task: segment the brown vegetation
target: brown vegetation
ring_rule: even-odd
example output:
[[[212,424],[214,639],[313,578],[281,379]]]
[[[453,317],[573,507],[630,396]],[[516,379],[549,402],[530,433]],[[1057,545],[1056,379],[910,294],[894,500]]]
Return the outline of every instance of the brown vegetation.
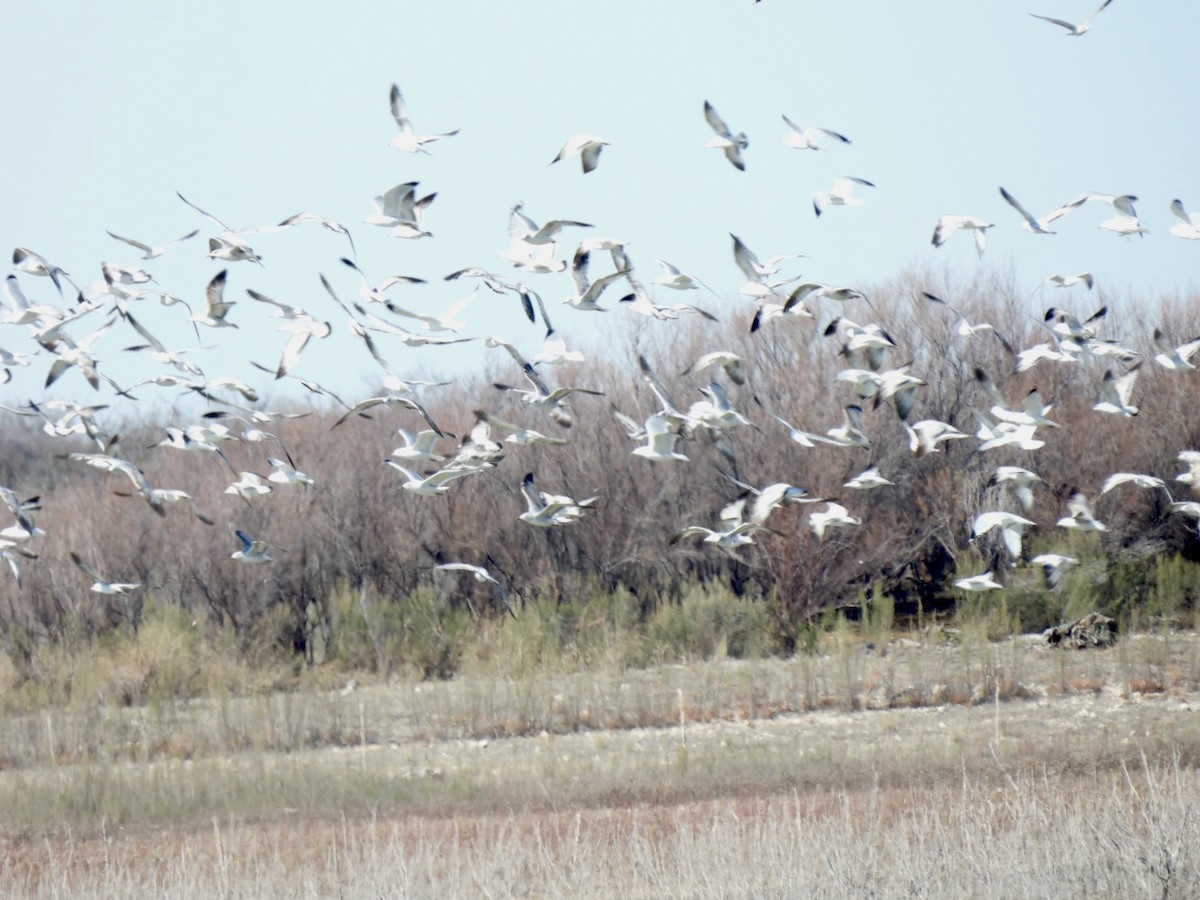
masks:
[[[1087,560],[1057,593],[1047,593],[1033,569],[1011,572],[1004,603],[1022,627],[1040,628],[1093,609],[1146,622],[1191,608],[1197,581],[1190,562],[1200,549],[1192,520],[1166,514],[1163,493],[1127,489],[1102,498],[1096,513],[1110,525],[1103,535],[1071,535],[1051,525],[1076,488],[1093,496],[1111,471],[1141,471],[1169,479],[1177,472],[1176,451],[1200,446],[1196,378],[1146,364],[1136,389],[1141,414],[1134,420],[1092,412],[1106,361],[1092,358],[1011,375],[1013,360],[986,332],[964,339],[946,310],[919,297],[923,288],[948,297],[973,321],[989,320],[1017,346],[1029,346],[1044,335],[1013,283],[995,274],[966,285],[911,273],[869,291],[878,321],[897,342],[890,364],[908,362],[923,380],[913,417],[939,418],[973,433],[972,407],[987,407],[972,370],[984,367],[1013,404],[1035,385],[1054,406],[1044,449],[1016,457],[1006,450],[975,453],[973,440],[950,442],[943,451],[915,459],[889,405],[865,409],[871,450],[796,446],[767,411],[819,432],[838,423],[853,390],[833,378],[844,362],[821,326],[842,308],[825,300],[816,320],[777,320],[752,335],[739,314],[721,324],[651,323],[607,356],[562,369],[561,382],[603,386],[609,397],[578,396],[568,445],[508,446],[497,468],[455,483],[444,497],[413,496],[382,461],[397,443],[396,426],[421,424],[414,414],[381,406],[330,430],[341,411],[327,407],[273,426],[315,486],[283,488],[251,502],[223,492],[231,473],[216,457],[148,447],[160,434],[151,424],[130,422],[122,431],[123,452],[158,486],[185,488],[217,521],[209,528],[180,508],[160,518],[128,491],[128,483],[65,458],[68,450],[88,450],[87,443],[43,436],[32,423],[5,432],[0,479],[22,496],[44,494],[38,561],[22,561],[24,583],[0,582],[0,628],[5,650],[25,678],[36,675],[35,653],[49,640],[75,650],[118,629],[140,629],[148,606],[176,608],[216,654],[233,654],[251,667],[294,653],[297,661],[350,656],[380,672],[402,663],[435,678],[454,672],[454,631],[469,628],[465,599],[478,611],[500,613],[489,586],[432,576],[431,566],[454,559],[483,564],[509,588],[518,605],[552,601],[569,621],[572,607],[590,593],[623,591],[636,600],[641,622],[694,587],[721,585],[760,604],[771,624],[759,651],[788,652],[804,645],[806,630],[825,611],[885,595],[900,614],[938,611],[957,603],[951,576],[1008,564],[992,536],[969,545],[971,521],[983,509],[1012,507],[1004,486],[986,487],[995,465],[1020,461],[1044,476],[1031,516],[1040,523],[1026,545],[1068,551]],[[656,464],[638,458],[607,407],[612,404],[639,421],[655,407],[634,359],[644,353],[682,404],[693,398],[699,379],[674,375],[714,346],[728,347],[747,359],[749,383],[728,386],[734,404],[756,423],[729,433],[718,446],[701,434],[682,444],[692,462]],[[668,546],[666,538],[686,524],[707,523],[740,491],[721,472],[755,485],[784,480],[852,505],[863,524],[814,541],[804,505],[785,508],[771,518],[772,533],[734,555],[697,541]],[[465,435],[480,403],[511,419],[545,430],[548,421],[479,380],[428,391],[428,408],[444,429]],[[1112,308],[1103,333],[1152,355],[1145,322],[1151,318],[1175,335],[1200,331],[1192,306],[1163,300],[1153,309],[1101,295]],[[521,477],[529,470],[547,490],[600,498],[582,521],[563,528],[531,529],[519,522]],[[96,597],[67,559],[69,550],[145,588],[124,597]],[[274,566],[230,564],[235,526],[278,546]],[[896,483],[882,490],[850,492],[840,485],[871,463]],[[263,445],[226,443],[234,468],[262,471]],[[132,684],[122,702],[145,699]]]

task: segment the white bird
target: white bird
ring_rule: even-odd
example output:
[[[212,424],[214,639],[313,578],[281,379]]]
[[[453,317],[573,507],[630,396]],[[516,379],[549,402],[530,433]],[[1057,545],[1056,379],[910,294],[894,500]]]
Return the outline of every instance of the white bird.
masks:
[[[582,393],[603,396],[603,392],[587,388],[577,387],[561,387],[551,390],[541,378],[530,363],[526,363],[523,369],[523,373],[527,381],[532,385],[532,389],[524,389],[498,382],[493,383],[497,389],[520,394],[524,402],[546,412],[562,427],[569,427],[575,422],[568,405],[564,402],[566,397],[573,393]]]
[[[892,485],[893,482],[882,476],[877,467],[871,466],[846,481],[843,486],[847,488],[859,490],[870,490],[887,485]]]
[[[976,367],[974,371],[975,378],[994,401],[990,412],[1000,420],[1019,426],[1024,425],[1052,427],[1059,427],[1058,423],[1053,422],[1045,416],[1053,407],[1044,403],[1037,388],[1033,388],[1025,397],[1020,410],[1011,409],[994,383],[982,368]]]
[[[1086,16],[1077,24],[1053,17],[1030,13],[1034,17],[1051,23],[1066,29],[1066,36],[1080,36],[1089,30],[1091,20],[1110,4],[1113,0],[1104,0],[1101,5]]]
[[[651,283],[658,284],[673,290],[694,290],[705,286],[696,277],[684,272],[677,267],[662,259],[657,259],[658,262],[664,273],[652,279]]]
[[[988,511],[978,515],[973,524],[973,540],[996,528],[1000,529],[1003,541],[1012,560],[1020,559],[1021,553],[1022,535],[1025,529],[1036,524],[1031,520],[1007,511]]]
[[[631,451],[634,455],[653,461],[661,462],[678,461],[689,461],[688,457],[676,450],[676,445],[681,435],[669,419],[662,412],[656,412],[644,421],[644,435],[647,442],[645,446],[639,446]]]
[[[575,155],[580,155],[583,173],[587,174],[596,169],[601,150],[610,143],[592,134],[578,134],[569,138],[550,164],[556,163],[565,158]]]
[[[953,439],[961,439],[969,436],[947,423],[937,420],[922,420],[910,425],[906,422],[901,422],[909,438],[910,448],[916,457],[920,458],[930,453],[937,452],[938,446],[942,442]]]
[[[1177,371],[1197,368],[1190,360],[1200,346],[1200,338],[1193,339],[1179,346],[1174,346],[1162,330],[1156,327],[1153,333],[1153,341],[1159,351],[1154,357],[1154,361],[1168,370]]]
[[[1181,200],[1175,198],[1170,205],[1170,210],[1180,221],[1169,228],[1169,233],[1174,236],[1191,240],[1200,240],[1200,213],[1190,213],[1186,211]]]
[[[876,187],[874,183],[862,178],[851,176],[840,176],[835,178],[833,186],[830,191],[819,191],[813,194],[813,205],[816,216],[821,216],[825,209],[830,206],[861,206],[865,202],[863,198],[854,196],[854,189],[857,184],[867,187]]]
[[[240,477],[223,491],[228,494],[237,494],[249,503],[252,497],[260,496],[271,492],[272,488],[262,477],[252,472],[243,471],[238,473]]]
[[[110,231],[106,232],[110,237],[134,247],[142,251],[141,259],[146,260],[154,259],[163,255],[170,246],[190,239],[199,234],[199,229],[195,229],[181,237],[159,246],[153,246],[142,242],[118,235]]]
[[[701,356],[680,374],[685,375],[701,372],[711,367],[720,366],[733,383],[739,385],[745,385],[746,379],[743,358],[729,350],[719,350],[709,352]]]
[[[747,281],[761,283],[771,276],[777,274],[779,270],[779,264],[785,260],[799,258],[801,254],[777,254],[770,257],[764,262],[760,262],[759,258],[738,236],[731,233],[730,236],[733,240],[733,250],[735,262],[744,275]]]
[[[1144,489],[1166,489],[1165,481],[1161,478],[1140,473],[1118,472],[1110,475],[1105,481],[1100,491],[1101,496],[1122,484],[1130,483]]]
[[[1130,417],[1138,414],[1139,408],[1131,403],[1132,390],[1139,373],[1139,367],[1135,366],[1120,376],[1115,376],[1111,370],[1106,370],[1101,386],[1102,400],[1094,405],[1093,410]]]
[[[973,324],[957,309],[941,298],[928,292],[923,291],[922,296],[929,301],[943,306],[954,315],[958,323],[956,330],[959,335],[968,338],[977,333],[984,331],[991,331],[1005,348],[1012,354],[1014,353],[1011,345],[1005,337],[999,333],[991,323],[983,322]]]
[[[391,455],[394,459],[417,461],[444,462],[446,457],[437,453],[433,449],[436,443],[442,436],[430,429],[425,429],[418,432],[415,437],[409,432],[402,428],[396,432],[404,442],[403,446],[398,447],[393,450]]]
[[[572,363],[584,363],[585,357],[581,350],[568,350],[565,340],[557,339],[544,339],[541,350],[529,358],[529,363],[535,366],[554,366]]]
[[[227,270],[222,270],[210,280],[206,288],[205,297],[206,304],[204,313],[191,316],[190,321],[213,328],[230,327],[239,327],[234,323],[226,320],[227,315],[236,302],[224,300],[223,293],[227,279]]]
[[[1083,272],[1071,275],[1053,274],[1047,278],[1045,283],[1049,283],[1061,288],[1070,287],[1079,284],[1084,284],[1090,291],[1094,286],[1094,280],[1093,275],[1089,272]]]
[[[753,535],[762,530],[772,531],[764,525],[751,521],[742,521],[738,518],[733,520],[723,520],[726,526],[724,530],[714,530],[698,525],[687,526],[669,538],[668,544],[673,545],[687,537],[699,534],[704,535],[704,543],[712,543],[730,552],[738,547],[754,544]]]
[[[454,462],[426,476],[422,476],[392,459],[387,459],[385,463],[400,472],[405,478],[405,482],[401,485],[402,489],[422,496],[430,496],[447,493],[451,481],[481,473],[485,466],[474,462],[469,464]]]
[[[1187,484],[1194,496],[1200,497],[1200,451],[1190,450],[1184,450],[1177,453],[1177,459],[1188,466],[1188,471],[1175,477],[1176,481]]]
[[[389,99],[391,113],[401,133],[389,140],[389,145],[410,153],[429,153],[425,145],[458,134],[458,129],[445,133],[420,135],[416,134],[410,121],[407,116],[404,99],[397,84],[393,84],[390,90]]]
[[[789,128],[788,132],[780,142],[786,146],[802,150],[821,150],[820,144],[826,137],[846,144],[851,144],[850,139],[841,134],[831,130],[813,126],[803,128],[797,125],[785,115],[782,115],[782,119]]]
[[[741,151],[749,145],[744,131],[734,135],[729,127],[720,116],[710,102],[706,100],[704,104],[704,112],[706,120],[716,135],[703,145],[707,148],[717,148],[722,149],[730,163],[740,171],[745,171],[745,164]]]
[[[1082,531],[1106,531],[1107,527],[1104,523],[1094,518],[1090,504],[1082,493],[1075,493],[1068,502],[1068,509],[1069,515],[1058,520],[1057,525],[1064,528]]]
[[[236,232],[219,219],[188,200],[180,192],[175,191],[180,200],[221,228],[222,232],[209,238],[209,258],[231,261],[249,261],[262,265],[261,257],[247,244],[242,235],[257,232],[261,229],[247,229]]]
[[[590,260],[590,252],[581,248],[575,253],[571,269],[571,274],[575,292],[564,300],[564,304],[581,311],[606,311],[599,304],[599,298],[607,287],[627,274],[627,270],[622,268],[589,282],[587,273]]]
[[[831,528],[856,526],[862,524],[861,518],[851,516],[845,507],[829,500],[825,511],[811,513],[809,517],[810,525],[818,541],[823,540],[826,531]]]
[[[124,594],[141,587],[141,583],[133,583],[111,582],[105,579],[91,566],[74,551],[70,551],[69,555],[74,564],[95,581],[90,588],[93,592],[110,595],[115,594]]]
[[[504,586],[484,567],[458,562],[434,565],[435,569],[441,571],[463,571],[471,573],[476,581],[494,585],[498,591],[501,602],[504,607],[515,620],[516,614],[508,599]]]
[[[12,255],[12,262],[15,268],[28,274],[45,277],[49,277],[61,295],[62,289],[59,278],[60,274],[69,281],[68,274],[62,268],[52,264],[43,256],[27,248],[16,247]]]
[[[592,225],[574,220],[558,219],[551,220],[542,225],[538,224],[523,212],[523,203],[518,203],[510,210],[509,233],[511,238],[526,245],[553,245],[562,229],[566,227],[592,228]]]
[[[1023,227],[1028,231],[1037,234],[1055,234],[1049,226],[1062,217],[1085,202],[1086,197],[1080,197],[1039,217],[1035,217],[1024,208],[1002,185],[999,189],[1003,199],[1017,211],[1024,219]]]
[[[975,449],[980,452],[998,447],[1013,445],[1022,450],[1030,451],[1043,447],[1045,442],[1035,437],[1036,425],[1015,425],[1010,422],[993,423],[975,408],[971,409],[981,425],[975,435],[982,443]]]
[[[1003,585],[996,581],[993,571],[988,571],[981,574],[958,579],[954,582],[954,586],[960,589],[971,592],[980,592],[1003,589]]]
[[[241,530],[235,530],[235,534],[240,543],[240,548],[231,554],[231,558],[247,564],[256,564],[272,562],[273,558],[268,554],[272,546],[261,540],[254,539]]]
[[[436,193],[428,194],[418,199],[416,195],[417,181],[394,185],[382,194],[373,198],[375,210],[372,214],[364,218],[364,223],[389,228],[389,237],[414,239],[433,235],[422,228],[422,223],[425,212],[436,198]]]
[[[1034,498],[1032,491],[1033,486],[1038,483],[1044,483],[1044,479],[1030,470],[1016,466],[1007,465],[998,467],[988,481],[986,486],[990,488],[1003,483],[1012,483],[1015,496],[1023,509],[1027,512],[1032,508]]]
[[[965,230],[973,232],[978,255],[982,258],[985,248],[985,232],[994,225],[976,217],[960,215],[943,215],[938,219],[932,239],[933,247],[941,247],[949,237],[950,233],[956,230]]]
[[[533,473],[527,473],[522,483],[522,492],[527,502],[527,511],[517,516],[520,520],[537,527],[545,528],[573,523],[581,518],[586,508],[590,507],[597,498],[593,497],[578,501],[564,495],[548,494],[540,491],[536,488]]]
[[[1029,560],[1030,564],[1041,566],[1043,570],[1043,574],[1047,587],[1052,589],[1058,586],[1063,575],[1063,568],[1074,565],[1080,565],[1080,559],[1053,553],[1046,553],[1035,556]]]
[[[268,456],[267,463],[273,467],[273,471],[266,477],[268,481],[277,484],[289,485],[296,484],[312,485],[316,483],[312,477],[296,469],[287,461]]]
[[[739,515],[744,512],[748,521],[764,524],[772,512],[786,505],[827,502],[822,498],[811,498],[807,489],[784,482],[773,483],[760,488],[726,475],[731,482],[747,492],[740,500]]]

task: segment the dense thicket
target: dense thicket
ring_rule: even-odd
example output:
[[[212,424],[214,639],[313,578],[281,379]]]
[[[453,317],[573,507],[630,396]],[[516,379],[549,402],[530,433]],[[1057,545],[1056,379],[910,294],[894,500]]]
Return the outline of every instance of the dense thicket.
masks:
[[[867,291],[873,303],[817,301],[814,319],[778,319],[750,334],[751,303],[732,300],[722,322],[638,320],[604,357],[543,371],[550,383],[602,389],[606,396],[574,395],[575,424],[567,430],[480,377],[423,392],[430,414],[445,430],[466,436],[478,407],[568,441],[565,445],[508,446],[495,468],[455,482],[444,496],[415,496],[383,461],[399,442],[395,429],[425,427],[416,413],[385,406],[331,429],[344,410],[330,404],[271,426],[315,485],[282,487],[251,501],[224,492],[233,475],[217,457],[156,447],[164,422],[127,424],[121,434],[122,451],[158,487],[183,488],[216,520],[208,527],[180,507],[158,517],[119,474],[105,474],[68,458],[68,452],[95,450],[86,438],[48,438],[36,418],[7,417],[0,457],[0,481],[23,497],[40,493],[38,560],[21,560],[22,580],[0,579],[0,633],[13,657],[79,623],[96,631],[137,623],[146,597],[181,607],[201,622],[219,622],[242,634],[269,624],[279,644],[302,653],[314,630],[332,628],[329,603],[337,590],[365,591],[394,604],[418,586],[434,584],[447,604],[471,601],[480,614],[498,614],[489,586],[431,571],[437,562],[464,561],[485,565],[515,600],[548,595],[567,605],[583,590],[626,588],[647,609],[673,601],[687,585],[717,582],[764,600],[787,629],[879,587],[898,601],[936,606],[953,597],[952,578],[995,566],[1011,580],[1041,591],[1039,573],[1011,567],[994,535],[971,544],[972,519],[986,508],[1019,511],[1007,485],[987,486],[998,464],[1018,464],[1041,474],[1026,548],[1068,550],[1119,565],[1167,554],[1197,555],[1196,520],[1167,514],[1167,493],[1127,487],[1096,498],[1107,475],[1121,470],[1159,475],[1182,497],[1177,452],[1200,447],[1200,373],[1167,371],[1151,362],[1155,324],[1181,341],[1200,332],[1195,300],[1120,300],[1097,291],[1025,297],[1003,276],[955,285],[910,273]],[[910,419],[940,419],[974,435],[978,424],[971,408],[986,410],[992,402],[976,383],[974,369],[986,369],[1013,406],[1035,385],[1050,403],[1057,428],[1041,428],[1045,447],[1029,453],[1007,448],[979,453],[977,438],[947,442],[943,451],[915,458],[892,405],[863,402],[870,448],[800,447],[770,413],[817,434],[841,423],[843,405],[856,400],[851,386],[834,379],[846,362],[824,327],[837,315],[879,323],[896,343],[887,360],[923,378]],[[1022,374],[1005,348],[987,332],[961,336],[955,316],[920,296],[924,289],[944,296],[971,321],[989,321],[1019,349],[1047,339],[1038,305],[1067,305],[1082,318],[1107,301],[1111,310],[1100,331],[1139,352],[1145,361],[1134,392],[1135,419],[1094,412],[1104,370],[1123,371],[1124,363],[1085,355],[1074,363],[1045,362]],[[678,444],[691,462],[655,463],[636,457],[613,408],[641,422],[658,407],[635,362],[640,353],[650,360],[682,407],[689,405],[710,377],[721,379],[734,405],[754,424],[729,430],[717,441],[701,432]],[[816,540],[806,519],[819,505],[791,505],[772,514],[770,531],[733,555],[693,537],[670,546],[667,539],[687,524],[715,525],[718,511],[742,491],[726,475],[756,486],[784,480],[847,506],[863,523]],[[579,522],[538,530],[522,522],[521,480],[529,471],[543,490],[598,499]],[[741,387],[711,373],[680,375],[701,353],[729,349],[746,359],[747,383]],[[1055,525],[1076,490],[1091,496],[1107,532],[1073,536]],[[88,593],[88,581],[68,560],[73,550],[114,580],[142,581],[143,590],[113,599]],[[275,564],[246,567],[230,560],[236,527],[277,546]],[[264,473],[273,444],[224,443],[233,468]],[[871,464],[894,484],[857,493],[841,485]],[[1090,574],[1097,597],[1110,605],[1138,600],[1102,576]],[[519,380],[503,350],[492,350],[504,380]],[[438,445],[450,455],[454,439]]]

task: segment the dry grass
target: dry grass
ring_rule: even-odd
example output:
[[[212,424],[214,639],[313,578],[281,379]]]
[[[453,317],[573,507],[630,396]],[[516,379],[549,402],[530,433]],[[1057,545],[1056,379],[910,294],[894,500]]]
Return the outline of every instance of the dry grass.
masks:
[[[1170,763],[1097,773],[953,779],[937,786],[813,788],[681,803],[624,805],[445,816],[414,816],[393,810],[325,817],[291,813],[266,822],[222,819],[167,835],[137,831],[51,841],[24,839],[6,842],[2,876],[10,897],[78,896],[241,897],[385,896],[694,897],[763,896],[848,897],[1194,897],[1199,873],[1193,848],[1200,834],[1195,802],[1200,786],[1196,772]]]
[[[4,843],[0,875],[7,896],[787,896],[1194,896],[1200,749],[1195,658],[1200,639],[1190,633],[1127,637],[1111,651],[1067,652],[1017,639],[994,644],[961,634],[867,647],[844,630],[823,637],[817,654],[786,661],[736,661],[510,680],[480,677],[437,683],[394,682],[330,691],[9,717],[0,731],[0,834]]]

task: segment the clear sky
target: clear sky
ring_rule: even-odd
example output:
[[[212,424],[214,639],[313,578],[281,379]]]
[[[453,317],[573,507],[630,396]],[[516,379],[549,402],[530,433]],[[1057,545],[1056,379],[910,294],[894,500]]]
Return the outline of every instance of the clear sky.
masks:
[[[1027,14],[1032,11],[1078,22],[1096,1],[838,0],[612,0],[602,5],[531,0],[459,2],[60,2],[9,8],[0,72],[9,111],[0,152],[0,246],[33,248],[85,284],[98,279],[101,260],[137,265],[136,253],[106,236],[105,229],[158,244],[200,226],[201,236],[146,264],[163,288],[201,305],[205,283],[224,265],[203,256],[212,226],[177,199],[176,190],[236,228],[274,223],[303,210],[334,218],[352,229],[361,265],[374,280],[399,273],[426,277],[431,285],[393,291],[396,301],[437,312],[470,290],[440,277],[469,264],[505,271],[508,212],[518,200],[537,221],[566,217],[594,223],[593,235],[623,238],[645,282],[666,258],[715,287],[723,299],[657,290],[658,302],[694,301],[724,316],[749,317],[753,303],[733,297],[742,279],[731,258],[729,232],[740,234],[758,254],[805,253],[787,272],[857,286],[913,267],[969,273],[981,265],[966,233],[936,251],[929,243],[934,223],[945,212],[979,216],[994,222],[982,266],[1013,267],[1031,294],[1050,273],[1092,270],[1102,290],[1153,296],[1194,287],[1200,244],[1167,236],[1172,198],[1200,210],[1195,39],[1200,33],[1200,4],[1115,0],[1080,38]],[[347,299],[355,296],[356,277],[338,263],[345,239],[311,225],[252,239],[266,264],[231,263],[228,292],[238,332],[201,330],[206,373],[251,378],[250,357],[273,366],[285,338],[246,287],[300,306],[333,323],[338,335],[306,352],[296,372],[362,397],[375,375],[316,280],[323,271]],[[1057,236],[1031,235],[997,193],[1001,184],[1038,215],[1086,191],[1136,194],[1149,236],[1125,240],[1096,227],[1112,210],[1092,203],[1059,222]],[[406,242],[362,222],[376,193],[411,179],[439,195],[424,220],[434,238]],[[512,298],[480,293],[466,334],[504,334],[532,353],[541,341]],[[387,146],[396,130],[386,102],[391,83],[399,83],[418,132],[462,131],[418,157]],[[567,339],[585,341],[598,315],[562,308],[571,280],[565,274],[530,276]],[[454,357],[436,349],[412,350],[380,341],[401,372],[446,371],[487,353],[476,343]],[[704,144],[712,135],[701,110],[706,99],[749,141],[744,173]],[[810,197],[840,174],[870,179],[863,206],[813,215]],[[782,116],[845,133],[854,143],[814,153],[785,148]],[[148,369],[119,350],[137,340],[122,323],[96,346],[102,369],[122,381]],[[566,138],[583,131],[609,140],[596,171],[584,176],[576,160],[547,166]],[[172,347],[196,341],[179,310],[153,308],[138,317]],[[39,396],[49,360],[43,357],[0,392],[5,403]],[[20,275],[31,301],[59,302],[48,280]],[[0,328],[0,348],[30,350],[21,329]],[[63,389],[91,396],[75,372]],[[580,234],[565,236],[558,257],[569,257]],[[76,328],[80,335],[104,321],[97,313]]]

